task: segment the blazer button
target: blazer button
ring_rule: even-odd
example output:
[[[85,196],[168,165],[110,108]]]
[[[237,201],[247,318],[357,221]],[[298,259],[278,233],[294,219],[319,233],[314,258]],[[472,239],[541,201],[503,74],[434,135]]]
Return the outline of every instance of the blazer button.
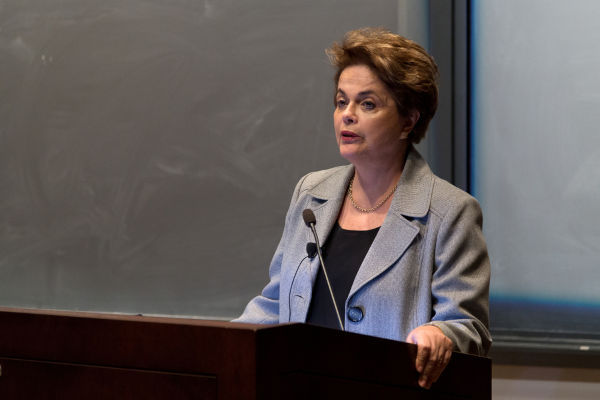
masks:
[[[347,314],[350,321],[355,322],[359,322],[363,319],[364,315],[363,307],[359,306],[357,307],[353,307],[349,308]]]

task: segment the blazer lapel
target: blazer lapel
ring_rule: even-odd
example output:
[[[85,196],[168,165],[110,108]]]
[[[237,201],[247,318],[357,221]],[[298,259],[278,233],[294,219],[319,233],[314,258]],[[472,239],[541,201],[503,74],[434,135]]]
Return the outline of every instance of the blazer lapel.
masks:
[[[419,232],[419,228],[411,223],[406,217],[413,218],[422,218],[428,213],[433,189],[434,177],[426,163],[415,149],[411,148],[408,154],[404,169],[387,215],[356,276],[348,297],[349,298],[367,283],[381,274],[395,263],[403,254],[411,244]]]
[[[308,193],[311,197],[307,207],[314,211],[316,222],[315,227],[321,246],[325,243],[332,228],[336,221],[344,199],[347,187],[354,171],[353,166],[349,165],[343,167],[337,172],[331,175],[324,180],[319,182],[313,187],[308,189]],[[294,282],[292,282],[292,294],[296,297],[302,298],[303,302],[292,305],[291,317],[291,321],[305,321],[312,295],[312,288],[318,272],[320,263],[316,256],[310,262],[307,272],[306,280],[298,279],[297,281],[309,282],[309,285],[304,285],[300,288],[294,289]],[[305,243],[315,241],[310,229],[311,228],[304,228],[305,234]]]
[[[397,261],[411,244],[419,232],[419,228],[413,225],[407,220],[401,216],[393,215],[388,214],[375,239],[363,261],[354,281],[348,297],[349,298],[356,292],[366,284],[381,274]]]
[[[321,182],[308,191],[313,197],[311,204],[311,208],[315,214],[316,222],[315,226],[321,246],[325,243],[337,219],[345,197],[348,184],[353,175],[354,171],[353,166],[348,165],[338,173],[332,175],[327,179]],[[309,228],[308,232],[309,242],[314,240]]]

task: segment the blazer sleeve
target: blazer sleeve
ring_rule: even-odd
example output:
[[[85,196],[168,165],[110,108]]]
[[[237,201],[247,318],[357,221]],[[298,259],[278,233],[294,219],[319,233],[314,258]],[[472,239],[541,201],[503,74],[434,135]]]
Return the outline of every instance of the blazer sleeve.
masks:
[[[288,234],[292,212],[302,190],[302,185],[309,174],[307,174],[296,184],[286,216],[283,233],[270,264],[269,271],[269,283],[265,286],[260,295],[253,298],[247,305],[241,316],[231,322],[253,323],[262,324],[274,324],[279,322],[279,307],[280,281],[283,255],[286,247]]]
[[[438,327],[454,342],[457,351],[486,356],[491,344],[491,336],[489,332],[489,297],[490,265],[486,245],[482,231],[482,213],[478,202],[470,196],[465,196],[444,215],[437,236],[435,255],[436,266],[433,274],[432,287],[433,315],[430,324]]]

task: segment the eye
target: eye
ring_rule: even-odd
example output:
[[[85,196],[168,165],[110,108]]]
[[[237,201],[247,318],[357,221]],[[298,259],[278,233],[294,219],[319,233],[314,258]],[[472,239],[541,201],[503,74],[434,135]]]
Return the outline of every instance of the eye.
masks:
[[[336,100],[336,107],[342,109],[340,108],[344,108],[347,104],[346,100],[343,98],[339,98],[337,99]]]
[[[373,110],[376,106],[374,102],[369,100],[366,100],[361,103],[361,104],[365,110]]]

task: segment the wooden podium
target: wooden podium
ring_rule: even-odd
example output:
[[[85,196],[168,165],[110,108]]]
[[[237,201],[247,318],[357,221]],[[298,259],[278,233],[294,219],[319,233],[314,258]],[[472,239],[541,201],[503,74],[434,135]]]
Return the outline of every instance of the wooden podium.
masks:
[[[0,399],[220,399],[438,399],[491,399],[491,359],[454,353],[450,363],[437,383],[429,390],[419,389],[414,364],[416,346],[410,344],[301,324],[254,325],[202,320],[0,308]]]

